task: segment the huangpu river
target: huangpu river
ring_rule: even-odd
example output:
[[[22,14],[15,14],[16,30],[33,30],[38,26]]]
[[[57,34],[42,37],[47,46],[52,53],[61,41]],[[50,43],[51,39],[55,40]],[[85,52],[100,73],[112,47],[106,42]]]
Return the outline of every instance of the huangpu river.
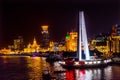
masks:
[[[23,56],[25,57],[21,56],[1,56],[0,59],[0,80],[44,80],[42,74],[46,68],[49,70],[51,76],[54,77],[54,78],[50,80],[119,80],[120,80],[120,66],[118,65],[106,66],[108,67],[103,68],[87,69],[71,69],[64,71],[66,72],[60,73],[54,73],[55,68],[55,64],[53,63],[49,63],[45,61],[45,58],[41,57],[35,57]],[[51,79],[48,79],[45,80],[49,80]]]

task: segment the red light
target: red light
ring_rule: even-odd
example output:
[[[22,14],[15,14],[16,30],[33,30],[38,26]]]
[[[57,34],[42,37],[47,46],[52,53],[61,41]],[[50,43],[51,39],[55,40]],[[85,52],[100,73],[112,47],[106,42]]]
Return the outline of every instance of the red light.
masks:
[[[82,65],[86,63],[84,61],[80,61],[80,62],[78,63]]]
[[[70,70],[66,71],[66,80],[75,80],[74,71]]]
[[[84,74],[83,75],[85,74],[85,70],[80,70],[80,74]]]

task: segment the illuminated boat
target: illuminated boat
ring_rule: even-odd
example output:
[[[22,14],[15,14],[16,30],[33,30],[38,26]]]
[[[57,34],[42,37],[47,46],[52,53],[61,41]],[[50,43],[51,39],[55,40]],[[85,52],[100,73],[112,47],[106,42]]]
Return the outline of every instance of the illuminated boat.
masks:
[[[103,59],[90,60],[76,61],[73,60],[75,59],[71,59],[67,60],[59,62],[62,66],[62,67],[67,68],[97,68],[109,66],[107,65],[109,64],[113,61],[111,59],[107,59],[101,60]]]

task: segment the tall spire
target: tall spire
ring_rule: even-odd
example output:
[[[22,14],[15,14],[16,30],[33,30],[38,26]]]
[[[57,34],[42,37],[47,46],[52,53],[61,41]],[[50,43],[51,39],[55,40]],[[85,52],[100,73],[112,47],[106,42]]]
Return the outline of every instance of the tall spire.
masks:
[[[37,45],[37,43],[35,38],[34,36],[33,45]]]
[[[82,11],[80,12],[79,13],[79,39],[78,37],[79,40],[78,45],[79,43],[78,47],[79,51],[79,61],[82,60],[82,51],[81,46],[82,48],[82,44],[83,42],[84,49],[84,53],[86,57],[86,60],[90,60],[89,50],[88,47],[88,43],[86,30],[84,16],[84,12]]]

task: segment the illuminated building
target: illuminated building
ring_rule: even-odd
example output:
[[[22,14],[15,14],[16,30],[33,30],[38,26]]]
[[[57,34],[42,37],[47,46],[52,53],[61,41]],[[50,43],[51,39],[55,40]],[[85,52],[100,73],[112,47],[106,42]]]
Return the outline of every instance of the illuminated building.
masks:
[[[108,37],[109,41],[109,44],[110,52],[115,53],[120,53],[120,25],[116,25],[118,26],[114,26],[113,25],[112,30],[111,36]],[[113,28],[114,28],[114,29],[113,30]],[[114,35],[113,36],[113,34],[114,34]]]
[[[58,46],[58,51],[66,51],[66,48],[64,44],[60,44],[60,42]]]
[[[115,53],[120,53],[120,36],[110,36],[109,39],[109,44],[110,52]]]
[[[70,33],[66,35],[66,51],[77,51],[77,39],[78,33],[76,32],[70,32]]]
[[[29,43],[27,47],[27,48],[24,49],[25,54],[26,53],[35,52],[39,52],[40,50],[40,45],[38,45],[36,39],[34,37],[33,44],[31,44]]]
[[[23,50],[25,45],[24,44],[23,37],[22,36],[18,36],[19,41],[20,39],[19,50]]]
[[[110,52],[109,43],[108,37],[110,37],[106,34],[100,34],[98,35],[97,35],[95,39],[91,41],[91,46],[92,44],[93,48],[98,50],[98,51],[103,53],[103,55],[109,55]]]
[[[11,54],[11,50],[9,49],[4,48],[0,50],[0,54]]]
[[[49,37],[48,26],[46,25],[40,27],[42,28],[41,34],[42,32],[42,36],[41,40],[42,38],[41,43],[41,48],[44,49],[48,49],[49,47],[49,42],[50,44]]]
[[[54,50],[54,43],[55,42],[51,41],[49,47],[49,51],[53,52]]]
[[[14,39],[14,48],[15,50],[19,50],[20,48],[20,39]]]
[[[53,52],[62,51],[66,51],[66,49],[65,45],[60,43],[50,41],[52,42],[50,42],[49,51]]]
[[[106,55],[112,55],[112,53],[120,53],[120,26],[115,26],[117,27],[113,26],[112,25],[112,30],[111,35],[102,35],[102,34],[98,36],[97,36],[95,40],[92,40],[91,44],[94,45],[97,50],[105,54]]]
[[[8,45],[8,48],[12,50],[12,51],[19,52],[24,49],[23,39],[22,36],[18,36],[18,38],[13,40],[13,45]]]
[[[58,49],[59,44],[56,42],[50,42],[49,51],[54,52],[55,52],[59,51],[59,47]]]

